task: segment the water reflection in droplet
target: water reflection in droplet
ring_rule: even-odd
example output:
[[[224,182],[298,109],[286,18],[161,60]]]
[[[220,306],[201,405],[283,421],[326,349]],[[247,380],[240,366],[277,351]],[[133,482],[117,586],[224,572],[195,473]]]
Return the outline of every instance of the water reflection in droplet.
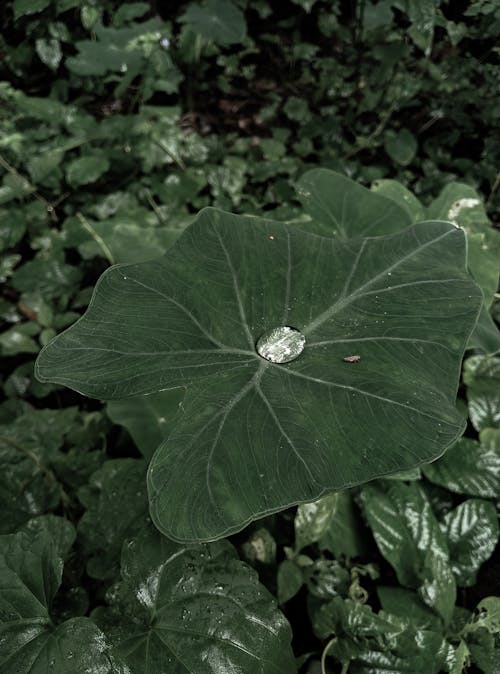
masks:
[[[256,347],[257,352],[261,357],[274,363],[286,363],[295,360],[303,351],[305,344],[305,337],[301,332],[294,328],[287,326],[280,326],[264,333],[257,342]]]

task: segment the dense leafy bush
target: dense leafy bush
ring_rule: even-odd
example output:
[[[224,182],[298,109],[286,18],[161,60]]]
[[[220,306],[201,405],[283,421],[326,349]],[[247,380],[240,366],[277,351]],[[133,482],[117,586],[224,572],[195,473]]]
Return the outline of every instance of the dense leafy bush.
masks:
[[[498,6],[483,0],[467,3],[394,0],[331,3],[323,0],[278,3],[214,0],[180,3],[95,3],[76,0],[10,0],[2,5],[1,69],[0,304],[3,400],[0,404],[0,500],[3,510],[0,541],[0,663],[5,672],[309,672],[497,672],[500,659],[498,523],[500,488],[500,386],[498,314],[498,132]]]

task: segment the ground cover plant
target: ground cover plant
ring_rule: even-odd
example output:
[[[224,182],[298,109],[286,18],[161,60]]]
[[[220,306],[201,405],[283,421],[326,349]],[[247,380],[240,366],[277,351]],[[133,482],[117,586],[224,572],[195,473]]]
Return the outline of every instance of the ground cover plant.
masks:
[[[8,672],[259,672],[263,673],[496,672],[500,661],[498,511],[500,484],[498,273],[498,52],[495,41],[500,19],[495,3],[299,1],[276,3],[223,0],[179,3],[90,3],[71,0],[13,0],[1,5],[0,195],[2,400],[0,404],[0,504],[0,670]]]

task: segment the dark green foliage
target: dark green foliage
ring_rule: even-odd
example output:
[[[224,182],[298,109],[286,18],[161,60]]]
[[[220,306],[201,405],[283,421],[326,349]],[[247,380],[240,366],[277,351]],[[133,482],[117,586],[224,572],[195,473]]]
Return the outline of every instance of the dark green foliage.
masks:
[[[187,0],[181,3],[60,0],[5,0],[0,7],[0,354],[2,358],[0,412],[0,670],[17,674],[157,674],[253,672],[260,674],[362,674],[403,673],[498,674],[500,658],[498,507],[500,500],[499,233],[499,53],[500,9],[490,0],[365,0],[333,2],[326,0]],[[360,283],[366,283],[390,253],[390,241],[401,241],[424,220],[451,222],[463,228],[454,238],[467,241],[467,275],[463,255],[444,245],[410,276],[454,272],[471,291],[446,296],[441,313],[428,295],[400,293],[398,306],[382,306],[383,295],[349,307],[337,332],[359,319],[392,340],[376,351],[345,348],[315,361],[315,378],[342,375],[362,388],[406,401],[415,388],[419,407],[453,420],[453,439],[467,423],[466,434],[443,453],[447,441],[431,436],[429,421],[409,438],[404,417],[352,401],[327,405],[319,393],[298,394],[284,378],[273,395],[289,440],[313,447],[319,428],[329,450],[342,449],[339,481],[329,465],[312,460],[316,478],[328,487],[362,482],[383,472],[393,474],[277,513],[277,509],[323,492],[296,490],[304,476],[285,460],[275,466],[265,451],[277,430],[248,409],[204,441],[228,452],[219,465],[223,527],[200,534],[199,521],[214,518],[202,495],[205,463],[169,464],[157,459],[182,446],[201,396],[207,415],[233,391],[219,366],[194,389],[189,365],[176,359],[181,388],[163,391],[158,361],[144,380],[148,395],[121,384],[127,364],[121,363],[105,384],[135,396],[103,403],[103,371],[113,369],[108,354],[99,364],[85,351],[85,374],[74,388],[98,396],[96,401],[34,376],[36,354],[84,313],[99,275],[111,264],[141,265],[169,250],[206,205],[257,219],[224,215],[226,250],[240,257],[234,270],[245,293],[244,311],[255,314],[251,338],[277,295],[287,253],[278,237],[253,248],[248,240],[260,225],[293,235],[295,253],[309,259],[312,233],[331,238],[320,247],[344,251],[330,267],[308,262],[293,270],[302,285],[316,271],[333,292],[352,267],[349,259],[363,244],[351,238],[372,235],[373,265],[359,264]],[[217,257],[199,264],[211,274],[194,273],[194,253],[177,266],[169,289],[200,294],[189,306],[216,331],[238,333],[242,323],[233,296],[210,295]],[[178,544],[159,533],[149,519],[146,473],[153,454],[170,482],[168,491],[150,478],[150,491],[162,495],[155,522],[180,538],[211,538],[268,512],[226,542]],[[414,353],[391,338],[412,337],[432,325],[453,352]],[[152,314],[140,297],[154,350],[166,352],[161,303]],[[122,295],[113,311],[104,302],[101,321],[127,314],[129,295]],[[54,377],[65,384],[76,353],[63,352]],[[457,378],[467,330],[481,299],[483,307],[467,345],[460,383]],[[390,437],[397,427],[406,459],[391,453]],[[210,257],[210,240],[197,238],[198,254]],[[263,477],[271,482],[270,498],[259,504]],[[281,494],[271,480],[286,465]],[[344,363],[341,358],[360,352],[360,363]],[[97,324],[88,324],[88,338],[99,338]],[[114,327],[108,333],[114,348],[121,338]],[[315,425],[305,428],[305,412],[315,415]],[[282,252],[267,260],[268,243]],[[427,318],[409,319],[418,306]],[[294,321],[304,318],[291,302]],[[238,487],[245,474],[250,488]]]

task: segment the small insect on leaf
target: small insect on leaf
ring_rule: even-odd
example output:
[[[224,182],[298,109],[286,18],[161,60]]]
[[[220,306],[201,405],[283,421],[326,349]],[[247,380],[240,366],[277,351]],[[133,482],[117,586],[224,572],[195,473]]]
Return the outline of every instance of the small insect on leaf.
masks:
[[[361,357],[360,355],[352,355],[343,358],[343,361],[351,363],[355,363],[360,361]]]

